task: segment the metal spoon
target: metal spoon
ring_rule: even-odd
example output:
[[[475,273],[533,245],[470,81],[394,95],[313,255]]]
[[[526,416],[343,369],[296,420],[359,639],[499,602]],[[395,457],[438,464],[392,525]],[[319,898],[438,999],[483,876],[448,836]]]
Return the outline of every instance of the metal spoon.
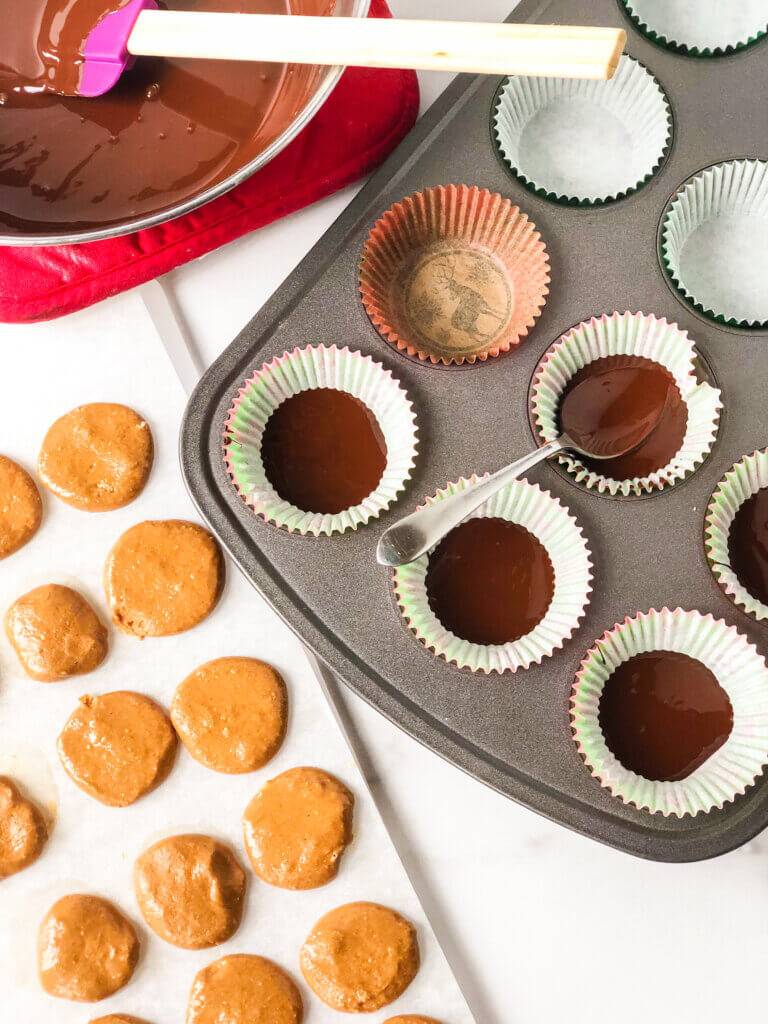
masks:
[[[517,478],[542,461],[566,449],[584,457],[600,460],[617,458],[632,451],[644,443],[658,427],[675,387],[669,387],[663,402],[647,410],[640,423],[632,424],[622,436],[600,437],[593,427],[580,432],[578,408],[584,392],[593,385],[587,377],[567,393],[561,405],[560,418],[563,425],[571,421],[569,432],[563,431],[559,436],[467,489],[423,507],[401,519],[382,534],[377,547],[377,561],[382,565],[394,567],[412,562],[431,549],[448,533],[506,484]]]

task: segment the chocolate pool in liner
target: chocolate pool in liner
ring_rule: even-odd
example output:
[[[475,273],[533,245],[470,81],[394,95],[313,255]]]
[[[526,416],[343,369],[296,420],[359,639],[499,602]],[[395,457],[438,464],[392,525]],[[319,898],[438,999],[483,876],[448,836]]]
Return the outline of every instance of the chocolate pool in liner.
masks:
[[[763,0],[692,0],[620,0],[630,18],[647,37],[666,48],[693,56],[708,57],[725,55],[743,49],[764,37],[768,31],[768,2]]]
[[[415,561],[394,569],[393,583],[397,601],[403,616],[416,637],[436,654],[459,667],[487,673],[524,669],[550,655],[570,638],[583,617],[592,587],[592,566],[588,544],[575,518],[556,498],[536,485],[521,479],[508,484],[467,518],[490,517],[500,518],[526,528],[545,548],[554,571],[554,594],[544,617],[528,634],[513,642],[495,645],[482,645],[460,638],[444,627],[431,609],[427,595],[426,580],[431,551]],[[468,480],[463,478],[428,498],[426,504],[432,504],[472,486],[482,478],[475,475]]]
[[[628,618],[605,633],[584,659],[574,681],[571,699],[571,722],[574,739],[590,771],[612,795],[640,809],[681,817],[720,808],[752,785],[768,762],[768,668],[755,647],[733,627],[697,611],[663,609]],[[698,660],[711,671],[730,700],[733,711],[733,728],[722,746],[688,776],[678,781],[651,781],[624,767],[609,750],[599,724],[600,698],[608,678],[618,666],[638,654],[654,651],[675,651]]]
[[[737,512],[748,499],[762,489],[768,487],[768,449],[763,449],[746,456],[736,463],[724,476],[715,490],[708,506],[705,523],[705,547],[707,558],[713,573],[722,590],[735,604],[758,621],[768,619],[768,606],[750,593],[740,580],[731,566],[729,546],[730,530]]]
[[[658,82],[639,62],[625,55],[621,58],[615,75],[608,81],[510,76],[501,86],[493,117],[493,133],[505,164],[522,182],[544,198],[574,205],[600,204],[621,198],[636,190],[657,171],[671,141],[672,119],[668,102]]]
[[[404,488],[413,468],[417,451],[416,417],[406,393],[389,371],[369,356],[345,348],[317,345],[287,352],[261,367],[239,390],[227,417],[224,435],[224,457],[228,472],[238,492],[256,513],[268,522],[302,534],[328,535],[358,528],[390,506]],[[359,399],[375,416],[386,443],[386,465],[378,486],[359,504],[337,513],[318,513],[298,508],[281,497],[266,477],[261,454],[262,437],[269,417],[283,401],[301,392],[318,387],[343,391]]]
[[[548,349],[534,375],[531,396],[532,419],[539,442],[545,443],[559,436],[559,405],[568,382],[581,368],[598,359],[613,356],[630,355],[643,357],[664,366],[673,378],[687,409],[687,423],[682,445],[674,457],[667,465],[644,477],[619,480],[592,471],[576,456],[565,451],[557,456],[559,462],[573,478],[587,488],[614,496],[646,495],[672,485],[690,475],[707,457],[716,437],[722,404],[719,390],[704,382],[699,382],[695,374],[696,352],[692,341],[680,327],[651,315],[626,312],[606,315],[583,322],[569,331]]]
[[[682,185],[668,207],[660,229],[660,253],[665,270],[678,291],[697,311],[718,322],[741,328],[768,328],[768,162],[762,160],[738,159],[714,165],[698,173]]]
[[[513,348],[527,334],[544,306],[549,280],[549,256],[538,232],[523,212],[504,197],[476,187],[447,185],[412,194],[386,211],[373,227],[364,246],[359,273],[360,294],[366,312],[379,334],[399,349],[431,363],[456,364],[480,362]]]

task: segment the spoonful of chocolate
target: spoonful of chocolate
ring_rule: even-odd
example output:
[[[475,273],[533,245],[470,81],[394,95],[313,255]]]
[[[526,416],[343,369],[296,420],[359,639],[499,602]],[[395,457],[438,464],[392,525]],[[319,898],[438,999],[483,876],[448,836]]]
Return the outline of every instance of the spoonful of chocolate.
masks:
[[[506,74],[608,79],[615,71],[627,37],[623,29],[611,28],[383,19],[220,12],[212,5],[211,11],[168,10],[154,0],[48,0],[39,23],[39,38],[33,42],[45,70],[38,83],[40,90],[66,96],[96,97],[108,92],[137,57],[145,56],[328,65],[346,65]]]
[[[644,372],[631,365],[587,376],[566,393],[560,405],[560,435],[532,452],[468,488],[409,514],[383,532],[377,547],[377,562],[392,567],[412,562],[433,548],[442,538],[506,484],[522,475],[540,462],[566,449],[587,458],[599,460],[615,459],[636,449],[650,437],[662,422],[667,404],[679,395],[672,376],[651,371]]]

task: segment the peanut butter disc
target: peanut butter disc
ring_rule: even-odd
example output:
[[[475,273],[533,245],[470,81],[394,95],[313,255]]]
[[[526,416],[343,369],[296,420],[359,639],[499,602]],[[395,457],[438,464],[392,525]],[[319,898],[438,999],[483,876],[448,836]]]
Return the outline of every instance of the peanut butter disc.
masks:
[[[44,818],[37,806],[21,794],[12,779],[0,775],[0,879],[7,877],[29,866],[38,858],[47,839],[48,831]]]
[[[324,915],[316,924],[300,950],[300,964],[305,980],[318,997],[331,1008],[344,1012],[371,1012],[391,1003],[403,993],[416,975],[419,965],[419,950],[414,926],[395,911],[374,903],[356,902],[341,906]]]
[[[139,942],[134,927],[111,902],[101,897],[78,894],[72,894],[59,899],[42,920],[38,934],[38,968],[41,985],[49,995],[77,1001],[96,1002],[113,994],[127,984],[133,973],[139,956]]]
[[[136,898],[143,917],[154,932],[167,942],[185,949],[206,948],[225,941],[233,935],[241,921],[246,881],[245,873],[228,847],[208,836],[197,834],[182,834],[163,839],[150,847],[135,861],[133,876]]]
[[[332,775],[316,768],[298,767],[284,772],[265,784],[248,805],[243,817],[244,840],[253,869],[262,880],[276,886],[296,890],[309,889],[324,885],[336,876],[342,854],[351,841],[354,798],[348,789]]]
[[[6,613],[5,622],[6,634],[27,674],[38,681],[51,682],[90,672],[99,666],[106,656],[108,647],[107,631],[91,606],[78,592],[66,586],[51,584],[35,588],[16,600]]]
[[[244,773],[260,768],[272,758],[280,747],[286,731],[288,706],[286,687],[280,675],[269,665],[259,660],[245,657],[223,657],[204,664],[189,675],[176,689],[171,706],[171,717],[176,731],[193,758],[210,769],[225,773]]]
[[[38,490],[31,476],[20,466],[8,457],[0,455],[0,559],[7,557],[27,543],[38,530],[42,516],[42,504]]]
[[[146,421],[133,410],[123,405],[110,403],[92,403],[77,407],[58,419],[47,432],[38,458],[38,474],[44,485],[66,503],[82,510],[93,512],[113,510],[125,506],[135,498],[145,486],[153,461],[153,443],[151,431]]]
[[[178,520],[141,522],[122,534],[109,553],[104,572],[104,585],[113,620],[122,631],[139,637],[172,635],[194,627],[212,611],[220,596],[224,577],[223,559],[217,543],[207,531],[195,523]]]
[[[196,976],[191,989],[185,1024],[283,1024],[301,1024],[303,1013],[302,999],[296,986],[287,974],[273,962],[259,956],[242,954],[226,956],[201,969]]]
[[[101,1017],[92,1019],[88,1024],[147,1024],[147,1022],[134,1016],[125,1014],[109,1014]]]
[[[62,765],[76,784],[88,794],[108,806],[121,807],[129,805],[158,786],[168,775],[173,763],[177,741],[171,722],[163,709],[147,696],[130,691],[116,691],[99,696],[85,695],[67,721],[58,739],[57,746]]]
[[[418,1015],[398,1015],[389,1019],[383,1024],[441,1024],[435,1018]]]

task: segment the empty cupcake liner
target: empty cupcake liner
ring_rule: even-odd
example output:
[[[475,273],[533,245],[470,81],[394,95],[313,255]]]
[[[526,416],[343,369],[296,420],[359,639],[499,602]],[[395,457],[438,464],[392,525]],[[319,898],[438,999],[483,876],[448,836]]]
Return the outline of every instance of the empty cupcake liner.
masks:
[[[546,549],[554,570],[554,595],[545,616],[530,633],[516,641],[500,645],[482,645],[459,638],[444,627],[429,606],[426,588],[426,576],[430,552],[411,563],[394,569],[393,585],[400,610],[415,636],[436,654],[459,667],[487,673],[522,670],[550,655],[570,638],[584,614],[592,587],[591,557],[587,542],[577,521],[556,497],[521,478],[507,485],[485,502],[468,518],[497,517],[522,526],[534,535]],[[473,475],[469,480],[462,478],[427,498],[426,504],[432,504],[472,486],[485,477]]]
[[[399,349],[422,360],[448,365],[487,360],[517,345],[533,325],[545,303],[550,278],[548,253],[534,225],[509,199],[476,187],[448,185],[427,189],[407,197],[387,210],[373,227],[364,246],[359,273],[360,294],[366,313],[381,336]]]
[[[708,507],[705,522],[705,548],[709,564],[718,583],[726,595],[749,615],[758,620],[768,619],[768,606],[756,598],[744,587],[731,567],[729,551],[729,537],[731,526],[740,507],[761,489],[768,487],[768,449],[762,449],[744,457],[729,470],[719,483],[713,494]]]
[[[559,462],[573,478],[587,488],[614,496],[646,495],[672,485],[692,473],[707,458],[716,437],[722,405],[720,391],[705,382],[698,382],[695,374],[696,352],[692,341],[681,327],[650,315],[626,312],[606,315],[583,322],[566,333],[547,351],[534,376],[531,398],[531,406],[535,430],[543,444],[559,436],[558,413],[561,397],[570,379],[584,366],[600,358],[619,355],[630,355],[644,357],[664,366],[673,377],[687,408],[688,418],[685,435],[680,449],[668,465],[645,477],[619,480],[589,470],[577,456],[564,452],[557,456]]]
[[[645,35],[655,42],[670,49],[693,56],[709,57],[725,55],[748,47],[768,34],[768,5],[765,0],[737,0],[728,4],[721,0],[621,0],[630,18]]]
[[[663,608],[629,618],[607,631],[585,657],[574,681],[571,699],[571,722],[574,739],[587,765],[600,784],[625,803],[666,816],[696,815],[722,806],[744,792],[763,771],[768,759],[768,668],[755,647],[733,627],[700,612]],[[609,750],[599,724],[599,702],[606,682],[615,669],[634,655],[654,651],[672,651],[688,655],[704,664],[715,676],[730,699],[733,710],[733,729],[724,744],[685,779],[673,782],[649,780],[625,768]]]
[[[327,535],[356,529],[388,508],[404,488],[413,468],[417,451],[417,426],[412,404],[396,378],[370,357],[343,347],[317,345],[287,352],[264,365],[240,388],[226,419],[224,457],[228,472],[238,493],[256,513],[268,522],[302,534]],[[318,388],[329,388],[343,391],[361,400],[376,417],[387,446],[386,466],[378,486],[362,503],[338,513],[317,513],[301,509],[281,498],[266,477],[261,456],[261,443],[267,419],[284,400],[303,391]]]
[[[604,81],[541,77],[509,77],[501,87],[493,117],[493,131],[502,158],[514,175],[543,198],[575,205],[597,205],[624,197],[636,190],[656,172],[668,149],[672,132],[672,119],[668,101],[658,82],[641,63],[624,54],[612,79]]]
[[[738,159],[714,165],[700,172],[681,187],[664,216],[660,237],[661,256],[666,271],[680,294],[698,311],[720,323],[738,327],[768,328],[768,162],[762,160]]]

